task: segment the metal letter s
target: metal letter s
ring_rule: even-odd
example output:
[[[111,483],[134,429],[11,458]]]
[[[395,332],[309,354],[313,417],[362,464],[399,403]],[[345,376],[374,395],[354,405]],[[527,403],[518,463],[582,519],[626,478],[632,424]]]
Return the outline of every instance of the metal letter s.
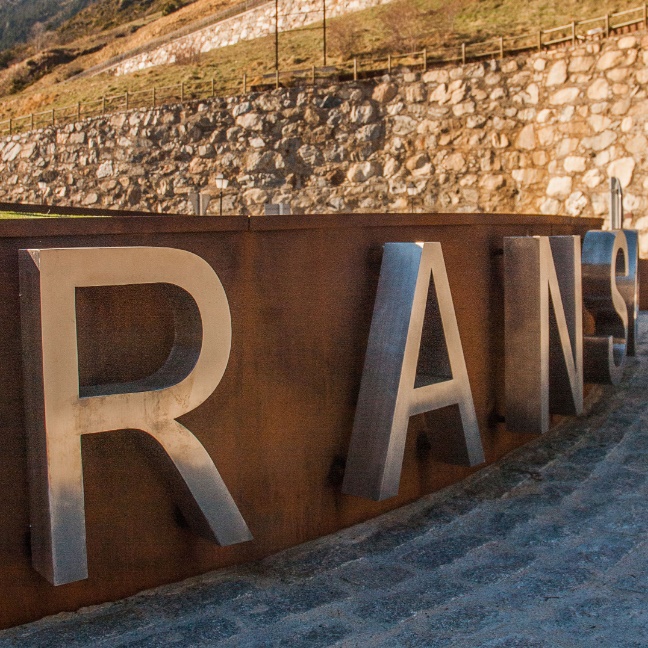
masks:
[[[250,532],[208,453],[195,436],[175,419],[199,406],[212,394],[224,374],[231,348],[231,320],[228,302],[221,283],[211,267],[199,256],[177,249],[144,247],[140,248],[93,248],[20,250],[21,317],[25,371],[26,416],[29,441],[32,537],[32,559],[35,568],[55,586],[87,578],[87,564],[81,435],[125,429],[140,429],[153,437],[167,453],[177,471],[176,480],[184,484],[182,506],[188,521],[196,531],[222,546],[251,540]],[[134,383],[80,388],[79,383],[75,294],[76,287],[140,284],[165,284],[173,306],[175,322],[175,344],[164,365],[155,374]]]
[[[617,276],[616,280],[618,288],[622,295],[626,304],[628,320],[627,356],[636,356],[636,341],[638,334],[639,292],[639,276],[638,269],[639,245],[638,232],[635,230],[630,230],[624,229],[623,232],[626,238],[628,249],[628,275],[625,277],[621,276]]]
[[[595,335],[584,337],[584,370],[586,382],[603,383],[616,385],[620,382],[625,365],[628,335],[628,308],[617,282],[629,281],[629,253],[626,236],[622,230],[612,231],[591,231],[586,234],[583,243],[582,257],[584,306],[593,319]]]
[[[440,243],[387,243],[385,247],[353,430],[343,485],[343,493],[381,500],[394,496],[398,493],[408,423],[411,416],[452,405],[459,406],[467,457],[471,466],[485,461],[448,279]],[[430,299],[434,332],[438,345],[426,350],[428,369],[425,375],[416,375],[429,290],[431,281],[434,289]]]
[[[512,237],[504,239],[505,273],[505,377],[506,423],[508,429],[528,433],[545,433],[550,427],[550,413],[569,414],[581,414],[583,406],[583,347],[580,239],[576,236],[555,236],[551,237]]]

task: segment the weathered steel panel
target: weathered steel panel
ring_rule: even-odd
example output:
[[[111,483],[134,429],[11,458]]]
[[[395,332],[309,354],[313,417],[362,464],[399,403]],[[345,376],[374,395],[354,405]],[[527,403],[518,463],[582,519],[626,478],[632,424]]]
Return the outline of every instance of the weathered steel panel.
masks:
[[[503,412],[504,318],[502,251],[504,236],[578,234],[601,225],[597,220],[545,217],[434,215],[283,216],[263,218],[138,217],[0,222],[0,315],[4,330],[0,343],[0,434],[0,487],[4,490],[0,544],[1,626],[9,626],[57,612],[122,597],[146,588],[235,563],[251,560],[380,514],[467,476],[474,470],[452,462],[453,436],[434,431],[453,428],[454,413],[445,409],[411,417],[398,496],[380,503],[341,494],[341,481],[352,428],[385,242],[441,242],[486,459],[490,463],[528,439],[507,431],[499,421]],[[27,452],[24,410],[17,250],[35,248],[109,247],[146,246],[178,248],[202,257],[214,270],[227,294],[232,318],[232,349],[221,383],[202,405],[178,419],[206,448],[253,535],[254,541],[221,548],[202,539],[185,523],[163,469],[165,457],[143,432],[125,431],[85,435],[82,442],[89,579],[56,588],[31,568]],[[155,285],[79,288],[76,297],[80,384],[84,386],[142,379],[164,363],[173,344],[173,308]]]

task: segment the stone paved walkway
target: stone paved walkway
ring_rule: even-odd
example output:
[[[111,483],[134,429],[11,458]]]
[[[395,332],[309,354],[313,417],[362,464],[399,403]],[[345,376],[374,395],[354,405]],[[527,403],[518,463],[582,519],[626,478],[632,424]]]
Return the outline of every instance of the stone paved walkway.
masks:
[[[140,646],[305,647],[340,646],[456,648],[646,648],[648,640],[648,314],[643,316],[640,357],[630,361],[622,387],[608,390],[587,415],[562,426],[463,483],[383,517],[247,567],[231,569],[74,614],[55,617],[0,633],[0,648]]]

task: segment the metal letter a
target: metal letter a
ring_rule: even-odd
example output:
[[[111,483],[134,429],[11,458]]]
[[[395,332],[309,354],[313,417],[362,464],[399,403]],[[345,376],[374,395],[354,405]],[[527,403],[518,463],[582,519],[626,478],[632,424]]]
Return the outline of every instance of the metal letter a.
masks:
[[[398,494],[408,423],[411,416],[453,405],[458,405],[463,431],[464,451],[470,466],[483,463],[484,456],[456,318],[440,243],[387,243],[385,247],[362,379],[342,492],[379,501]],[[436,345],[426,350],[426,372],[417,372],[427,305],[430,310]]]

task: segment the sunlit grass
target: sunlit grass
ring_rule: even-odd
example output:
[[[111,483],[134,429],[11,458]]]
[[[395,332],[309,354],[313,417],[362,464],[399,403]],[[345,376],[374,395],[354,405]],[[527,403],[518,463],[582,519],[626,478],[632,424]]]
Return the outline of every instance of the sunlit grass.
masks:
[[[0,211],[0,220],[36,219],[70,218],[83,218],[91,215],[88,215],[49,214],[43,213],[20,212],[8,211]],[[108,217],[110,215],[98,214],[97,217]]]
[[[207,52],[186,62],[153,68],[121,77],[113,77],[106,73],[86,79],[74,79],[53,83],[54,75],[43,79],[22,93],[0,103],[0,119],[98,100],[104,95],[120,95],[144,91],[151,93],[153,87],[178,86],[182,82],[186,83],[188,92],[199,83],[209,84],[213,78],[223,94],[237,94],[243,90],[243,75],[247,74],[248,84],[273,71],[275,51],[274,35]],[[421,12],[421,36],[417,44],[437,48],[445,44],[456,44],[461,41],[474,42],[501,35],[517,35],[568,23],[572,20],[598,16],[641,6],[636,0],[462,0],[410,0]],[[334,32],[336,23],[353,20],[359,26],[353,42],[353,55],[390,52],[394,46],[388,19],[389,5],[385,5],[329,21],[329,29]],[[322,64],[322,25],[313,25],[311,30],[282,33],[279,39],[280,68],[285,70]],[[328,63],[338,63],[345,58],[331,49]],[[158,97],[163,104],[168,101],[162,91]]]

